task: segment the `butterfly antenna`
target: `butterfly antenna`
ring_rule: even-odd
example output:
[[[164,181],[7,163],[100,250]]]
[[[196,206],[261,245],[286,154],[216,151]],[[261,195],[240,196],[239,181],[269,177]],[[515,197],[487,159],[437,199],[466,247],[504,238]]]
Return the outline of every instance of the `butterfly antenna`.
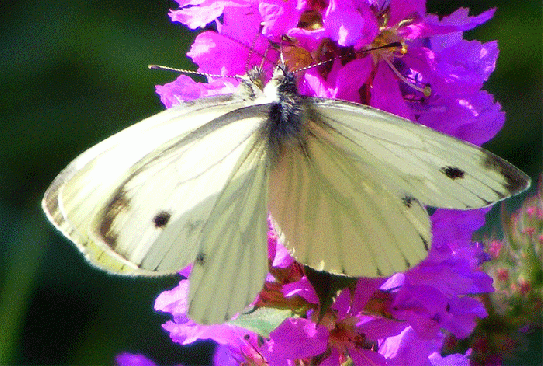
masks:
[[[426,97],[429,97],[431,94],[431,88],[428,84],[422,87],[415,85],[416,81],[410,81],[398,71],[391,61],[385,58],[384,60],[397,77],[403,82],[411,88],[420,92]],[[378,50],[382,49],[393,48],[399,48],[399,52],[403,55],[407,53],[407,46],[402,42],[394,42],[384,45],[376,47],[372,47],[358,51],[357,53],[367,53]],[[335,57],[328,60],[323,61],[298,69],[291,71],[294,73],[298,73],[337,60],[352,54],[348,54],[346,55],[338,55]]]
[[[290,71],[295,74],[296,74],[300,72],[320,66],[327,63],[335,61],[335,60],[340,58],[342,57],[338,57],[320,62],[301,68]],[[284,62],[284,60],[280,60],[283,62]],[[281,57],[282,59],[282,55],[281,53]]]
[[[261,62],[258,68],[262,70],[264,65],[264,62],[267,61],[269,62],[269,60],[267,60],[267,55],[270,49],[270,46],[267,46],[262,58]]]
[[[184,69],[181,69],[164,66],[158,65],[149,65],[148,68],[154,70],[162,70],[174,72],[184,74],[189,74],[209,77],[216,78],[232,78],[241,79],[244,77],[240,75],[225,75],[206,73]]]
[[[245,72],[249,74],[250,60],[255,50],[256,40],[258,36],[258,34],[257,33],[253,39],[251,47],[249,47],[249,50],[245,65]],[[262,61],[265,57],[265,56],[264,54],[262,57]]]
[[[352,55],[352,53],[345,55],[338,55],[333,58],[316,63],[299,69],[293,70],[294,73],[296,73],[320,66],[327,63],[332,62],[338,59],[341,59],[348,56]],[[377,47],[373,47],[366,49],[360,51],[360,52],[367,53],[371,52],[376,50],[389,48],[402,47],[402,51],[404,49],[405,45],[401,42],[393,42],[386,45],[381,46]]]

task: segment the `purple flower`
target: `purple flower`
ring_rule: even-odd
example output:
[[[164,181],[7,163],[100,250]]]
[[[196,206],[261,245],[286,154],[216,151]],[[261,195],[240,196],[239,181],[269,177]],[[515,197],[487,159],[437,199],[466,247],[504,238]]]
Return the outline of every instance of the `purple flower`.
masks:
[[[117,366],[156,366],[156,364],[145,356],[138,354],[123,353],[116,356],[115,360]],[[184,366],[179,364],[176,366]]]
[[[424,0],[362,0],[342,1],[280,0],[178,1],[180,8],[170,12],[171,19],[193,28],[214,27],[216,31],[204,31],[197,36],[187,55],[197,64],[199,72],[226,77],[211,77],[208,84],[194,83],[189,77],[181,75],[173,82],[156,88],[166,107],[191,99],[217,94],[231,93],[240,82],[231,76],[246,74],[248,68],[262,64],[268,79],[280,57],[280,52],[269,44],[279,44],[286,64],[292,71],[323,62],[298,74],[298,89],[304,95],[343,99],[366,104],[401,116],[478,145],[490,140],[503,126],[504,114],[491,95],[480,88],[494,70],[498,52],[496,42],[483,43],[463,40],[463,33],[493,18],[494,9],[470,18],[468,9],[463,8],[443,18],[426,13]],[[487,316],[484,307],[473,295],[493,291],[491,278],[480,270],[481,263],[488,259],[480,245],[471,241],[472,233],[483,224],[486,210],[464,211],[439,210],[432,216],[433,244],[427,259],[414,268],[386,279],[359,279],[353,288],[342,290],[327,309],[321,301],[300,264],[293,259],[271,231],[268,239],[270,271],[263,290],[253,304],[257,307],[291,311],[292,315],[264,337],[253,331],[231,324],[203,326],[194,323],[186,316],[188,280],[182,280],[175,289],[163,293],[156,299],[155,310],[172,313],[173,319],[163,325],[175,343],[188,344],[201,339],[214,339],[220,346],[216,356],[217,364],[293,365],[318,360],[321,365],[336,365],[351,359],[355,365],[379,364],[443,365],[449,363],[465,365],[469,354],[439,357],[445,331],[462,339],[472,332],[478,318]]]
[[[381,280],[375,280],[373,285],[366,288],[358,284],[354,297],[347,288],[340,293],[329,311],[317,322],[315,318],[317,314],[313,313],[312,319],[296,318],[290,318],[286,320],[270,334],[269,339],[263,347],[262,353],[270,365],[287,365],[296,360],[303,360],[308,363],[311,359],[319,359],[322,365],[337,365],[344,362],[350,357],[356,366],[363,366],[369,363],[386,365],[386,359],[372,349],[373,344],[368,342],[364,335],[357,330],[358,315],[364,305],[364,299],[369,300],[369,295],[360,293],[370,288],[377,290],[376,283]]]
[[[116,356],[116,364],[119,366],[155,366],[156,364],[143,355],[126,353],[123,353]]]

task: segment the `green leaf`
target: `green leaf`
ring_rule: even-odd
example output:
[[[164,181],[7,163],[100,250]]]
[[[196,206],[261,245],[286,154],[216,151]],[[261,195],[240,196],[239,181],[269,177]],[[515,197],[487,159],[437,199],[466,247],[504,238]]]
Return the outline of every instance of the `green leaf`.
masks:
[[[249,313],[242,314],[237,318],[228,322],[230,324],[238,326],[255,332],[266,338],[270,336],[268,335],[283,322],[287,318],[294,316],[293,312],[290,310],[282,310],[270,308],[258,308],[258,309]]]

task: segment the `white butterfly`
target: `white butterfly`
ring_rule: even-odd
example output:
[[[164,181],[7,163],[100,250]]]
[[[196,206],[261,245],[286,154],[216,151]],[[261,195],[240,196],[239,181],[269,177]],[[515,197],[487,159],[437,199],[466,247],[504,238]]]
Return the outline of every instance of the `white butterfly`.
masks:
[[[81,250],[92,264],[109,272],[130,275],[156,275],[173,274],[191,263],[195,263],[190,276],[189,316],[199,323],[218,323],[230,318],[252,302],[262,287],[268,270],[267,247],[267,216],[270,211],[276,229],[296,259],[316,269],[351,276],[385,276],[410,268],[425,258],[431,243],[430,221],[423,205],[460,209],[484,207],[525,189],[530,181],[526,175],[504,160],[480,148],[395,116],[363,105],[336,100],[299,96],[296,91],[294,76],[278,66],[271,81],[261,91],[254,77],[243,82],[237,94],[204,98],[177,106],[142,121],[116,134],[81,154],[60,173],[45,194],[43,208],[54,225]]]

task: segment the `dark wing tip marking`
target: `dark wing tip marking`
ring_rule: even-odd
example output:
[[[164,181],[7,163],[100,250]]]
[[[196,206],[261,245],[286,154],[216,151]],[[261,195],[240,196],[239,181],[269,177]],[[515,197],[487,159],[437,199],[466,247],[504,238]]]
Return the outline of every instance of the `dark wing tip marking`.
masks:
[[[429,251],[429,244],[427,240],[423,237],[419,235],[426,251]]]
[[[514,194],[519,193],[526,189],[530,186],[530,179],[528,176],[508,162],[499,157],[494,155],[495,154],[488,153],[485,157],[483,164],[484,167],[497,171],[504,177],[505,181],[504,187],[509,193]]]
[[[463,178],[465,173],[461,168],[448,166],[447,167],[443,167],[439,170],[449,178],[453,180]]]
[[[154,224],[156,228],[162,228],[166,226],[166,225],[169,221],[171,217],[171,214],[167,212],[163,211],[154,216],[153,220],[153,224]]]

